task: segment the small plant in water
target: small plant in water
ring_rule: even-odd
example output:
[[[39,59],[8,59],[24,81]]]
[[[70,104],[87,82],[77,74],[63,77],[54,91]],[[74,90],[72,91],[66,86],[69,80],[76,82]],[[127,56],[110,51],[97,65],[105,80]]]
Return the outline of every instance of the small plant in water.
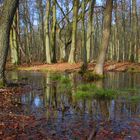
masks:
[[[1,80],[0,82],[0,88],[4,88],[5,86],[3,82]]]
[[[139,102],[140,100],[140,96],[139,95],[135,95],[135,96],[130,97],[130,100],[133,102]]]
[[[118,91],[110,89],[105,89],[96,87],[94,84],[83,84],[79,86],[78,85],[77,91],[75,95],[77,98],[88,98],[92,97],[100,99],[112,99],[116,97],[118,93]]]
[[[56,81],[61,80],[61,75],[59,74],[52,74],[54,75],[50,77],[52,81]]]
[[[67,77],[61,77],[60,82],[64,84],[69,84],[70,83],[70,79]]]
[[[86,81],[92,81],[99,80],[104,78],[104,76],[102,75],[95,74],[91,72],[87,72],[83,75],[83,79]]]

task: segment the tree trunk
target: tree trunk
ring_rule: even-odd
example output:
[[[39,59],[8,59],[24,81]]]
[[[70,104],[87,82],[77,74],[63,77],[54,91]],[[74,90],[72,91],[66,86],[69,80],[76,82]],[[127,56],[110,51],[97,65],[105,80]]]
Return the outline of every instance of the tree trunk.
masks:
[[[19,58],[18,55],[18,47],[17,32],[17,15],[15,15],[13,23],[10,34],[10,42],[11,56],[11,61],[13,65],[18,65],[19,60],[17,59]]]
[[[76,45],[76,41],[77,27],[78,14],[78,10],[79,0],[74,0],[74,4],[73,15],[73,20],[72,35],[72,41],[70,53],[68,62],[71,63],[75,63],[75,55]]]
[[[90,4],[89,2],[90,7],[89,11],[88,20],[87,35],[86,47],[87,49],[87,62],[90,62],[91,52],[91,47],[93,44],[92,45],[93,31],[93,14],[94,8],[96,1],[97,0],[90,0]]]
[[[106,7],[104,13],[103,29],[103,33],[101,47],[98,59],[97,60],[96,67],[95,65],[94,73],[99,75],[103,75],[103,68],[106,56],[106,53],[108,48],[110,36],[111,29],[112,13],[113,4],[113,0],[107,0],[106,3]]]
[[[50,8],[50,0],[47,1],[46,12],[46,18],[45,22],[46,36],[46,41],[45,39],[46,43],[46,51],[45,49],[46,53],[46,63],[50,63],[49,64],[51,63],[51,59],[50,48],[50,42],[49,29],[49,22]]]
[[[3,6],[3,8],[2,13],[3,13],[0,18],[0,83],[3,84],[6,82],[5,79],[5,67],[8,53],[9,45],[10,29],[12,24],[13,18],[19,3],[19,0],[5,0]]]
[[[137,4],[136,0],[132,0],[132,28],[131,26],[132,30],[131,43],[131,59],[130,57],[131,62],[133,62],[137,59],[138,61],[138,47],[137,49],[138,42],[137,44],[138,31],[137,27],[138,25],[137,12],[137,8],[136,4]]]
[[[52,62],[55,63],[57,62],[56,57],[56,0],[53,0],[53,21],[52,25],[53,23],[52,28],[52,32],[51,39],[52,53]]]
[[[81,68],[83,72],[85,72],[87,68],[87,55],[86,44],[86,40],[85,36],[86,38],[85,33],[85,5],[86,1],[84,0],[83,0],[82,5],[82,41],[83,55],[83,64],[82,68]]]

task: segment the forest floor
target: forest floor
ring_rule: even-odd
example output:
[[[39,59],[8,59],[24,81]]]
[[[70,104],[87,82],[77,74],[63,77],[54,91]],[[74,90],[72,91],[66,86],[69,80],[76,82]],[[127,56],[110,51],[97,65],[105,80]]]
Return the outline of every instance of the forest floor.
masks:
[[[11,98],[15,98],[17,96],[21,96],[22,93],[26,90],[30,90],[32,89],[26,87],[22,88],[12,88],[0,89],[0,122],[0,140],[28,140],[32,139],[39,140],[69,140],[70,138],[74,139],[85,140],[94,140],[92,139],[101,140],[134,140],[139,140],[140,138],[140,121],[132,120],[124,123],[123,121],[109,120],[103,120],[96,122],[98,121],[89,120],[85,121],[79,120],[72,122],[68,123],[64,122],[60,124],[60,127],[59,132],[57,132],[55,124],[53,124],[53,117],[49,122],[45,117],[43,118],[35,118],[35,116],[31,115],[30,116],[22,114],[22,105],[15,102],[12,102]],[[50,123],[52,124],[50,127]]]
[[[25,65],[22,65],[17,68],[18,70],[35,71],[55,71],[53,72],[57,71],[64,72],[64,71],[69,72],[79,71],[82,64],[83,63],[68,64],[70,63],[57,63],[55,64],[33,64],[29,66]],[[104,68],[105,71],[112,71],[125,72],[129,71],[127,72],[140,72],[140,65],[139,63],[123,62],[106,62]],[[91,63],[87,65],[89,70],[93,70],[95,65],[95,63]],[[9,68],[12,68],[10,67],[12,66],[8,65]]]
[[[93,136],[97,140],[106,140],[110,139],[117,140],[139,140],[140,138],[140,121],[130,121],[122,125],[123,122],[118,122],[110,120],[111,121],[102,121],[98,122],[89,120],[86,121],[86,126],[84,121],[78,120],[78,122],[73,122],[69,124],[63,124],[63,122],[60,126],[61,129],[59,133],[54,129],[52,128],[55,128],[55,123],[51,128],[46,125],[50,123],[46,118],[40,118],[38,119],[31,115],[30,116],[22,115],[21,107],[22,105],[17,102],[12,102],[11,98],[16,98],[14,97],[19,96],[23,93],[28,90],[32,90],[28,87],[26,86],[24,87],[8,88],[4,89],[0,89],[0,121],[0,140],[14,140],[18,139],[25,140],[33,139],[38,140],[44,139],[53,140],[68,140],[69,138],[70,132],[71,130],[71,136],[75,139],[85,140],[88,138],[91,140],[93,139]],[[53,122],[53,117],[51,121]]]

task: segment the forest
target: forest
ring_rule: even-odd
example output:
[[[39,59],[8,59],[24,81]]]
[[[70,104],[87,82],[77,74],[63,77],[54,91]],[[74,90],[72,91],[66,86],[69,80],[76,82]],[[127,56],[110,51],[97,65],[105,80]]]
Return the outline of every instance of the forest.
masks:
[[[140,138],[140,44],[140,0],[0,0],[0,139],[5,140],[33,139],[38,140],[96,140],[139,140]]]

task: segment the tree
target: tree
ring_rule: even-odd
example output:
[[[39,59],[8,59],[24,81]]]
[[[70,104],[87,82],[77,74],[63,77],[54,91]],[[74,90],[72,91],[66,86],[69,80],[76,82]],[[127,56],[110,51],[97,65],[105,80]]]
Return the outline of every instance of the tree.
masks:
[[[130,58],[131,62],[135,62],[133,61],[137,58],[138,60],[137,56],[138,57],[137,55],[138,51],[137,44],[137,40],[138,32],[137,27],[138,23],[137,14],[137,8],[136,4],[137,6],[137,1],[136,0],[132,0],[132,27],[130,28],[132,28],[131,45],[132,43],[131,48],[131,57]]]
[[[20,63],[19,56],[19,50],[20,42],[19,33],[20,35],[19,30],[20,30],[19,27],[19,11],[18,8],[14,17],[13,22],[10,33],[10,43],[11,57],[11,61],[13,65],[18,65]]]
[[[85,6],[86,1],[84,0],[82,2],[82,41],[83,55],[83,64],[81,68],[82,71],[85,72],[87,68],[87,55],[86,44],[86,40],[85,36],[86,38],[85,33],[85,10],[86,4]]]
[[[10,42],[11,56],[11,61],[13,65],[18,65],[19,62],[18,57],[19,59],[18,54],[18,43],[17,34],[18,30],[17,27],[18,23],[17,16],[18,12],[14,17],[14,19],[12,27],[10,33]]]
[[[91,45],[94,45],[92,44],[93,32],[93,12],[96,1],[97,0],[90,0],[89,5],[88,21],[87,32],[87,39],[86,43],[87,53],[87,61],[90,62],[90,56],[91,52],[90,54],[91,50]]]
[[[94,73],[99,75],[103,75],[103,68],[106,56],[106,53],[108,48],[110,36],[111,28],[112,16],[113,0],[107,0],[106,3],[106,7],[104,13],[103,29],[102,41],[100,51],[99,56],[97,60],[96,67],[95,65]]]
[[[79,0],[74,0],[73,3],[74,3],[73,16],[73,20],[72,35],[72,41],[70,53],[68,62],[71,63],[75,63],[75,55],[76,45],[76,41],[77,27],[78,14]]]
[[[9,43],[10,31],[12,23],[14,16],[15,13],[19,3],[19,0],[5,0],[3,6],[2,13],[3,13],[0,18],[0,82],[1,84],[5,84],[6,80],[5,79],[5,68],[8,52],[9,47]]]
[[[45,54],[46,50],[45,39],[45,34],[44,29],[45,31],[44,20],[44,12],[43,5],[44,7],[43,2],[43,0],[41,0],[37,1],[39,0],[35,1],[38,3],[39,15],[40,21],[39,19],[40,23],[40,35],[42,42],[43,50],[42,48],[43,52],[43,60],[42,58],[43,62],[46,61],[46,52]]]
[[[46,41],[45,39],[46,45],[46,51],[45,49],[46,53],[46,63],[51,63],[51,59],[50,48],[50,42],[49,29],[49,22],[50,8],[50,0],[48,0],[47,3],[46,10],[46,14],[45,27],[45,31],[46,35],[45,33],[46,37]]]
[[[51,39],[52,53],[52,62],[55,63],[57,62],[56,57],[56,0],[51,1],[53,2],[52,11],[53,15],[52,28]]]

